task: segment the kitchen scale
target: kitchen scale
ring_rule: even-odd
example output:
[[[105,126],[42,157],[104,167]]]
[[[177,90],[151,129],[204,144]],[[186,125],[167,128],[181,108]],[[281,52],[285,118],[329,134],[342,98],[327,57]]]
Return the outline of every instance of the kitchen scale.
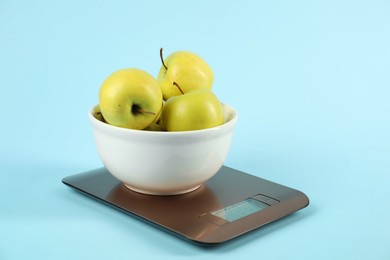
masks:
[[[202,244],[217,244],[225,242],[306,207],[309,203],[308,197],[302,192],[222,165],[218,173],[196,190],[185,194],[165,196],[147,195],[135,192],[127,188],[110,174],[105,168],[101,168],[64,178],[63,183],[97,200],[131,215],[156,225],[181,237]]]

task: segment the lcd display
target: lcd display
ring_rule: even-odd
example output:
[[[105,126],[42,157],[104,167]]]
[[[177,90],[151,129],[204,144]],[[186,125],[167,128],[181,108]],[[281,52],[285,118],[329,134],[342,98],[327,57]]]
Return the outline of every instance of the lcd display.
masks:
[[[222,209],[217,211],[211,212],[211,214],[224,219],[230,222],[232,222],[259,211],[268,207],[268,205],[261,202],[252,198],[248,198],[248,199],[228,207]]]

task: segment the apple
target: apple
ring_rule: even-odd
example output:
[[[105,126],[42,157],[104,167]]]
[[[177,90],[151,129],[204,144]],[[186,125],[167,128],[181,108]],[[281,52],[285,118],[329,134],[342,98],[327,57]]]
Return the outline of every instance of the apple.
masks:
[[[162,108],[162,92],[155,78],[141,69],[129,68],[116,71],[109,76],[103,83],[99,92],[99,106],[102,114],[106,122],[112,125],[127,128],[140,130],[147,127],[157,120]]]
[[[164,127],[163,127],[161,115],[163,110],[163,108],[162,108],[159,114],[154,122],[143,130],[154,131],[166,131]],[[164,102],[163,100],[162,105],[164,108],[165,101]]]
[[[205,129],[221,125],[224,121],[224,114],[222,105],[218,99],[212,91],[208,89],[197,89],[184,94],[171,97],[165,103],[162,113],[162,124],[167,131],[184,131]]]
[[[166,131],[164,127],[161,125],[157,123],[152,123],[152,124],[145,128],[144,130],[151,131]]]
[[[160,52],[160,56],[162,63],[157,79],[162,91],[164,100],[167,100],[171,97],[182,94],[180,92],[186,93],[192,90],[202,88],[211,89],[213,84],[214,74],[210,66],[199,56],[189,51],[177,51],[170,54],[164,61],[161,47]],[[180,87],[181,91],[174,85],[175,81]]]
[[[102,122],[106,122],[101,112],[99,105],[98,105],[94,107],[92,112],[93,112],[94,117],[98,120]]]

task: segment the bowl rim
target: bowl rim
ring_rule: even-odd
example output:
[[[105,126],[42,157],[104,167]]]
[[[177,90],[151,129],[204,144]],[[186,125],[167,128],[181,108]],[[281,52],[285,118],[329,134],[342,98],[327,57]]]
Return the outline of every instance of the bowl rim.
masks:
[[[106,129],[110,129],[113,131],[118,131],[124,133],[133,133],[149,135],[154,135],[171,136],[173,135],[178,136],[182,136],[194,134],[199,133],[197,134],[203,133],[214,132],[223,129],[227,129],[235,125],[235,124],[238,119],[238,114],[236,109],[229,105],[222,103],[225,106],[232,111],[232,116],[230,120],[218,126],[213,127],[204,129],[197,130],[179,131],[156,131],[146,130],[142,129],[142,130],[126,128],[118,126],[111,125],[107,123],[101,121],[96,118],[93,113],[98,104],[94,105],[89,109],[88,116],[91,122],[97,126],[102,127]]]

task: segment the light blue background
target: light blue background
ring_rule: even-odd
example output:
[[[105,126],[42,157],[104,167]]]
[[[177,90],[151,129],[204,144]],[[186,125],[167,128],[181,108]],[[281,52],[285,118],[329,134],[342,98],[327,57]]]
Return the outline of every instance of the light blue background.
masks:
[[[246,257],[265,259],[390,259],[390,118],[390,2],[385,0],[355,1],[175,1],[22,1],[0,0],[0,142],[0,195],[0,259],[106,259],[161,258],[242,259]],[[159,47],[164,47],[166,54],[181,49],[191,50],[206,59],[215,71],[214,91],[222,101],[236,107],[240,116],[226,165],[304,191],[311,199],[310,207],[224,246],[211,249],[203,249],[188,243],[72,191],[60,182],[63,177],[102,166],[97,154],[87,114],[88,109],[97,102],[97,95],[101,82],[112,72],[123,67],[138,67],[156,76],[160,66]]]

